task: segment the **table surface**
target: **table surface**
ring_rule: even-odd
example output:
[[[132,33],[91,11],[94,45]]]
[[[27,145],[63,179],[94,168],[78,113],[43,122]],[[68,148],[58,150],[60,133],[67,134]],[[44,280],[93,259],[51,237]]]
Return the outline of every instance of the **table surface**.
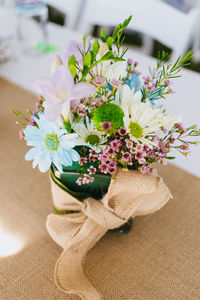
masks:
[[[16,58],[6,63],[0,65],[0,76],[20,86],[29,91],[35,93],[32,84],[33,80],[41,76],[46,76],[50,74],[50,68],[55,52],[47,54],[42,54],[35,56],[31,56],[23,53],[20,48],[20,45],[17,45],[15,50],[16,54]],[[200,81],[200,74],[184,69],[182,72],[183,77],[174,80],[173,88],[177,93],[168,96],[166,103],[167,110],[183,117],[186,125],[195,123],[200,127],[200,119],[199,115],[200,109],[199,89]],[[49,43],[53,44],[59,47],[59,52],[62,48],[66,48],[68,45],[70,40],[74,40],[81,41],[82,35],[80,32],[70,30],[64,27],[49,23],[48,25]],[[192,147],[192,154],[188,159],[178,154],[177,157],[172,163],[179,166],[197,176],[200,176],[200,147]],[[156,64],[156,60],[137,51],[129,50],[128,56],[139,62],[138,70],[147,75],[149,66],[153,66]]]
[[[128,235],[114,236],[107,233],[86,256],[84,268],[98,290],[102,293],[104,300],[180,300],[199,300],[200,290],[200,203],[199,199],[200,191],[199,179],[176,167],[169,164],[168,166],[159,166],[159,173],[163,178],[174,197],[166,206],[154,214],[134,218],[132,231]],[[1,242],[0,251],[0,300],[80,300],[80,296],[68,295],[57,289],[53,281],[53,272],[56,261],[61,254],[62,250],[48,235],[45,226],[46,216],[53,211],[53,206],[48,175],[40,172],[37,168],[32,171],[31,162],[24,161],[24,155],[27,151],[27,146],[18,139],[18,128],[15,123],[17,117],[10,112],[19,98],[18,107],[21,111],[26,103],[34,104],[34,95],[0,78],[0,88],[2,100],[0,114],[0,146],[1,168],[0,196],[0,238]]]

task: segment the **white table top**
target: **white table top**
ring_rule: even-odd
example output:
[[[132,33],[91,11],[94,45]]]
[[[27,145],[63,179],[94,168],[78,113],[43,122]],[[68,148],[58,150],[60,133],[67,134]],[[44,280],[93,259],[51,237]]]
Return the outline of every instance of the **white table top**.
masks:
[[[169,112],[173,112],[178,115],[182,115],[186,124],[187,125],[192,123],[197,124],[200,128],[200,98],[199,94],[200,78],[200,74],[185,69],[182,71],[183,77],[174,80],[173,88],[176,92],[174,95],[169,95],[166,101],[166,107]],[[0,65],[0,76],[1,76],[18,85],[34,93],[35,93],[32,84],[33,80],[41,76],[45,76],[50,74],[50,68],[55,52],[47,54],[43,54],[36,56],[29,56],[22,53],[19,47],[17,49],[17,59]],[[49,42],[61,48],[66,48],[70,40],[74,40],[81,41],[82,37],[81,33],[69,30],[65,27],[58,26],[53,24],[48,24]],[[187,158],[177,153],[177,159],[171,162],[179,166],[195,175],[200,177],[200,147],[193,147],[191,156]],[[156,62],[155,59],[134,51],[130,50],[127,56],[139,62],[138,70],[147,75],[149,66],[154,66]]]

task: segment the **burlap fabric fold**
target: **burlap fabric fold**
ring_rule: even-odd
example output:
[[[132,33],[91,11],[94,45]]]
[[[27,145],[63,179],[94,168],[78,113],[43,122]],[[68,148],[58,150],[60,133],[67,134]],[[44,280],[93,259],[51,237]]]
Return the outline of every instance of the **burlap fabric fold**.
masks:
[[[131,171],[125,172],[121,169],[118,169],[114,181],[111,181],[108,191],[103,198],[99,201],[92,198],[88,198],[81,202],[62,189],[51,179],[51,184],[54,206],[60,210],[73,210],[78,212],[76,213],[61,215],[50,214],[47,218],[46,225],[48,231],[54,241],[64,249],[55,266],[54,277],[56,285],[66,293],[79,295],[82,299],[93,300],[103,299],[103,297],[92,284],[84,272],[83,267],[84,258],[87,253],[106,232],[107,230],[119,227],[126,222],[132,216],[144,215],[152,213],[159,209],[166,204],[171,197],[170,191],[159,176],[155,177],[151,175],[143,175],[138,171]]]

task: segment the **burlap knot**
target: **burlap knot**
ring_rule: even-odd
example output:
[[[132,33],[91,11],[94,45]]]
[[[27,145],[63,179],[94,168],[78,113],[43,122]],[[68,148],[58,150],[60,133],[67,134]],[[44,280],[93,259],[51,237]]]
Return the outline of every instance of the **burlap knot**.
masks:
[[[54,241],[65,249],[57,261],[55,268],[54,275],[55,282],[58,287],[65,292],[71,294],[71,293],[79,295],[82,299],[93,300],[104,299],[101,295],[91,283],[85,274],[83,268],[83,260],[87,253],[106,232],[109,229],[117,228],[126,222],[131,217],[153,213],[167,203],[171,196],[170,191],[159,176],[155,177],[151,175],[144,175],[137,171],[130,171],[125,172],[121,169],[118,169],[114,181],[112,181],[107,192],[103,198],[99,201],[92,198],[88,198],[81,202],[62,189],[51,180],[51,184],[54,206],[60,210],[73,210],[79,212],[62,215],[49,214],[47,218],[46,225],[48,231]]]

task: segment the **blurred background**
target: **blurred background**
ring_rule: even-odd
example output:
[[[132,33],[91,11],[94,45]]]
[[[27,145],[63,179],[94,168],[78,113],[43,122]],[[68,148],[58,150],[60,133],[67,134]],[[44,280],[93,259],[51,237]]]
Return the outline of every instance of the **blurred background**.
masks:
[[[0,0],[0,77],[18,85],[27,90],[35,93],[32,82],[40,76],[50,75],[50,67],[55,54],[62,52],[62,48],[66,48],[71,40],[81,41],[83,33],[87,33],[91,36],[98,37],[102,26],[107,34],[112,33],[114,27],[132,14],[132,20],[124,34],[126,46],[130,49],[127,55],[139,63],[138,71],[142,73],[140,78],[148,74],[149,66],[155,66],[158,52],[163,49],[171,54],[170,60],[175,61],[179,55],[184,55],[190,48],[193,52],[191,63],[183,72],[183,77],[176,80],[172,88],[176,91],[176,95],[169,95],[166,104],[168,110],[183,116],[186,124],[196,123],[200,126],[199,112],[200,108],[199,94],[200,76],[200,0],[98,0],[49,0],[45,1],[23,0]],[[187,160],[183,157],[176,159],[176,164],[186,169],[196,175],[200,176],[200,151],[196,148],[191,159]]]

